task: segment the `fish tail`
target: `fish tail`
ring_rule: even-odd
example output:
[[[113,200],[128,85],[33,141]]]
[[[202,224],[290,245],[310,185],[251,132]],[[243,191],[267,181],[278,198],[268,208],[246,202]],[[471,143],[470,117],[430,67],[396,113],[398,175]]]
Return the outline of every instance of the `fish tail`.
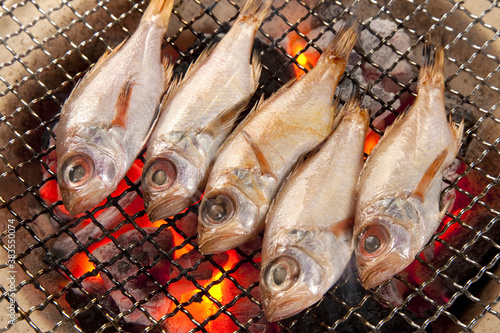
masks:
[[[143,15],[141,21],[152,21],[156,22],[159,26],[163,26],[165,29],[167,28],[175,0],[151,0],[151,1]]]
[[[326,47],[319,61],[336,61],[340,60],[346,63],[356,42],[357,38],[357,25],[356,21],[353,17],[349,22],[342,27],[336,35],[332,42]]]
[[[359,89],[353,88],[353,90],[350,97],[346,103],[344,104],[342,113],[345,114],[354,113],[356,109],[360,107],[361,103],[361,97]]]
[[[450,122],[450,126],[452,127],[452,131],[455,137],[455,150],[454,154],[456,155],[461,147],[464,130],[464,121],[462,118],[462,120],[459,124]]]
[[[435,50],[433,55],[433,48],[430,37],[427,37],[425,43],[423,54],[423,64],[421,67],[419,77],[419,87],[425,85],[442,86],[442,89],[444,89],[444,43],[442,40],[438,45]]]
[[[243,7],[237,20],[237,22],[242,21],[248,21],[250,20],[255,22],[258,29],[261,24],[268,13],[271,7],[273,0],[247,0],[246,4]]]
[[[352,116],[356,118],[361,117],[364,123],[368,125],[370,117],[369,112],[367,109],[361,106],[362,101],[366,91],[362,96],[359,89],[353,89],[351,96],[343,107],[341,112],[343,117]]]

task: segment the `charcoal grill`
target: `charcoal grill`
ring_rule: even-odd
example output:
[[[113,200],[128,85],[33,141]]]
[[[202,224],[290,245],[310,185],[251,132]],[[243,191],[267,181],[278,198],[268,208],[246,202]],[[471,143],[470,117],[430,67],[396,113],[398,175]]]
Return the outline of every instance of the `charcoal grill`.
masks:
[[[499,1],[411,0],[407,1],[367,0],[354,1],[278,0],[260,30],[260,54],[264,62],[263,76],[254,100],[277,89],[289,79],[291,65],[301,74],[309,68],[298,60],[302,53],[321,51],[320,39],[337,23],[355,13],[362,29],[377,39],[370,50],[357,47],[342,83],[365,87],[355,72],[367,63],[375,68],[374,85],[388,79],[396,89],[390,98],[382,98],[373,89],[367,93],[373,100],[372,130],[384,134],[377,121],[383,114],[397,114],[404,106],[401,100],[413,97],[425,34],[443,37],[446,47],[446,104],[454,121],[465,120],[466,134],[453,175],[446,175],[443,196],[455,193],[455,204],[442,226],[409,269],[395,277],[392,282],[370,291],[361,289],[352,266],[319,303],[291,318],[272,326],[266,324],[259,300],[257,278],[260,262],[259,239],[227,256],[196,256],[187,264],[178,258],[179,251],[196,253],[196,235],[182,227],[183,218],[197,211],[197,203],[177,216],[157,225],[158,231],[147,236],[139,222],[145,215],[143,209],[129,214],[119,202],[127,193],[138,192],[137,184],[127,178],[125,192],[68,224],[57,213],[63,202],[46,203],[38,191],[55,177],[45,159],[54,150],[52,126],[58,121],[60,108],[76,83],[107,49],[114,47],[135,30],[148,1],[122,0],[85,0],[13,1],[0,2],[0,231],[0,279],[0,331],[29,332],[149,332],[304,331],[310,332],[417,331],[486,331],[488,323],[499,326],[500,274],[498,267],[500,223],[500,150],[500,40]],[[243,1],[222,0],[218,1],[181,0],[176,5],[163,50],[174,59],[178,75],[235,19]],[[121,222],[112,232],[126,226],[143,233],[142,242],[121,248],[116,237],[106,230],[98,240],[109,239],[120,251],[110,262],[100,263],[88,249],[96,240],[77,242],[73,230],[85,221],[100,226],[96,213],[112,206],[121,214]],[[115,281],[111,291],[122,293],[131,303],[129,310],[108,307],[112,292],[95,293],[84,284],[99,275],[108,275],[112,264],[127,257],[133,266],[157,287],[145,299],[137,299],[130,294],[123,281]],[[147,242],[157,247],[156,236],[167,227],[175,231],[177,241],[171,249],[158,249],[159,258],[145,265],[134,255],[133,249]],[[76,249],[63,258],[48,260],[52,246],[62,237],[71,237]],[[148,313],[147,302],[157,294],[165,295],[171,305],[160,319]],[[165,282],[158,281],[148,270],[166,259],[176,276]],[[83,253],[95,266],[77,274],[69,263]],[[395,73],[396,65],[405,61],[413,68],[412,78],[402,82]],[[390,40],[400,30],[410,37],[411,43],[407,49],[397,49]],[[378,18],[394,22],[394,28],[387,34],[378,33],[373,24]],[[149,320],[148,325],[133,325],[124,318],[138,310]],[[376,53],[387,49],[395,60],[388,66],[374,61]],[[192,289],[186,297],[177,297],[173,289],[181,279]],[[292,34],[303,41],[301,50],[297,54],[285,44]],[[311,27],[319,28],[317,36],[307,35]],[[209,279],[202,274],[208,270],[213,273]]]

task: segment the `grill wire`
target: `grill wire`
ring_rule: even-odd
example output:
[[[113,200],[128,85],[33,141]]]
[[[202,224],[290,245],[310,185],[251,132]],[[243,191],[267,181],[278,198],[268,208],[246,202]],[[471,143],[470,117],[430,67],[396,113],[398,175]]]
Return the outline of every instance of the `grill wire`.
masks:
[[[154,281],[158,289],[152,294],[163,293],[177,306],[156,322],[143,306],[153,295],[144,300],[136,300],[127,291],[123,282],[116,281],[113,290],[119,290],[133,302],[132,308],[117,315],[110,312],[101,303],[110,293],[95,298],[81,285],[84,279],[96,274],[89,272],[77,278],[63,265],[74,253],[49,265],[41,262],[56,239],[67,234],[76,239],[70,228],[89,218],[99,227],[99,223],[91,213],[53,232],[38,227],[41,220],[60,220],[54,211],[62,202],[47,205],[37,192],[45,183],[56,178],[43,158],[56,148],[52,144],[45,149],[40,142],[55,136],[51,128],[58,122],[58,113],[71,89],[106,49],[111,49],[134,30],[148,1],[29,1],[1,1],[0,24],[9,32],[0,34],[0,137],[0,217],[5,228],[0,237],[2,257],[0,268],[0,302],[5,309],[0,330],[47,332],[87,332],[84,326],[95,324],[93,316],[85,323],[81,314],[90,313],[105,319],[95,328],[96,332],[127,331],[121,319],[137,308],[152,321],[146,332],[162,331],[162,323],[182,312],[189,320],[193,332],[208,332],[212,323],[225,316],[241,331],[253,330],[264,315],[260,310],[253,318],[243,321],[232,309],[243,298],[260,309],[260,301],[254,296],[259,283],[241,284],[238,277],[244,265],[258,271],[260,250],[236,250],[242,260],[226,271],[214,256],[206,256],[196,261],[192,267],[183,267],[172,258],[175,251],[189,245],[197,249],[196,236],[184,233],[178,226],[180,219],[198,208],[196,204],[180,215],[168,220],[154,233],[144,237],[143,242],[155,243],[155,238],[161,230],[171,227],[184,237],[182,243],[167,252],[155,245],[163,257],[168,259],[200,292],[186,301],[178,300],[169,293],[169,286],[177,282],[174,278],[162,286],[146,271],[160,260],[143,267],[132,255],[128,259],[141,269],[133,278],[142,273]],[[393,99],[386,102],[370,91],[380,108],[372,120],[387,110],[396,113],[395,102],[405,93],[411,93],[411,85],[417,81],[417,75],[408,82],[400,82],[391,72],[399,62],[406,60],[417,72],[418,64],[414,57],[421,49],[426,32],[441,32],[446,38],[448,108],[454,121],[465,117],[466,125],[465,144],[480,146],[478,155],[468,155],[462,150],[458,158],[467,166],[456,179],[449,181],[445,192],[453,190],[467,197],[468,201],[461,210],[447,214],[449,221],[427,246],[436,242],[449,250],[452,255],[440,266],[436,267],[419,256],[417,261],[434,272],[430,278],[417,284],[401,276],[396,277],[410,292],[401,305],[393,305],[381,296],[382,289],[363,292],[354,272],[346,273],[320,302],[295,317],[278,323],[279,330],[290,332],[305,330],[309,332],[336,331],[438,331],[440,323],[456,330],[469,331],[487,314],[498,322],[500,315],[494,308],[500,299],[497,264],[500,254],[498,234],[493,233],[500,217],[498,199],[499,167],[488,169],[485,162],[499,157],[499,83],[500,60],[497,52],[500,23],[488,24],[490,16],[499,14],[499,2],[478,0],[478,13],[468,9],[468,1],[372,1],[334,2],[343,9],[343,15],[356,13],[356,6],[371,7],[372,17],[362,17],[362,28],[378,38],[379,44],[367,54],[356,47],[361,60],[347,71],[345,79],[360,85],[352,73],[365,61],[381,71],[374,83],[390,78],[400,88]],[[212,41],[217,33],[225,31],[227,19],[218,17],[217,9],[223,2],[233,7],[229,21],[233,21],[242,3],[225,0],[215,1],[184,0],[174,6],[173,20],[177,20],[180,28],[169,33],[164,46],[180,55],[175,64],[180,72]],[[282,52],[288,62],[276,70],[264,64],[266,76],[255,96],[261,95],[269,86],[285,84],[282,76],[285,66],[294,63],[301,69],[306,70],[280,43],[293,31],[306,40],[311,48],[322,49],[301,31],[301,23],[312,16],[318,19],[326,30],[332,29],[334,23],[324,21],[318,12],[320,5],[310,5],[308,1],[282,0],[274,4],[272,16],[286,27],[281,36],[272,37],[263,25],[259,32],[273,45],[261,52],[262,58],[274,46]],[[118,202],[126,193],[139,190],[130,179],[125,178],[129,187],[121,196],[109,199],[103,208],[114,206],[120,211],[124,220],[114,231],[128,223],[141,230],[136,220],[145,215],[144,210],[129,216]],[[190,275],[204,262],[221,272],[221,276],[205,287]],[[451,291],[447,302],[440,302],[428,296],[425,289],[438,278],[445,279]],[[188,307],[203,297],[210,300],[216,308],[215,313],[199,322]],[[238,292],[232,300],[222,302],[211,295],[210,289],[228,279]],[[384,45],[391,48],[399,57],[391,68],[384,68],[370,59]],[[397,50],[388,40],[401,28],[412,37],[413,43],[408,50]],[[378,18],[389,19],[397,25],[389,37],[383,37],[371,28],[371,23]],[[65,298],[70,289],[76,287],[90,299],[77,309],[69,307]],[[455,226],[473,235],[457,245],[439,237]],[[479,228],[468,225],[464,217],[473,209],[481,209],[489,220]],[[14,269],[8,261],[9,223],[15,226],[16,252]],[[454,281],[449,269],[466,263],[476,269],[460,281]],[[421,298],[430,309],[425,317],[416,315],[407,307],[415,298]],[[484,180],[475,191],[460,186],[459,181],[476,173]],[[208,35],[197,29],[197,22],[204,18],[213,20],[217,30]],[[476,260],[468,251],[485,244],[491,249],[482,260]],[[112,262],[97,265],[100,274],[109,274],[107,268],[132,250],[124,248]],[[291,4],[299,6],[304,14],[291,21],[284,12]],[[480,309],[467,317],[465,310],[454,311],[459,301]],[[176,44],[184,34],[190,34],[195,41],[186,49]],[[14,325],[6,320],[10,302],[17,304]],[[494,294],[483,295],[476,287],[479,282],[493,286]],[[189,2],[198,9],[191,17],[183,15],[182,9]],[[428,24],[418,29],[411,23],[419,16]],[[10,286],[7,278],[12,270],[17,271],[14,287]],[[472,50],[466,57],[456,57],[459,47]],[[83,244],[79,243],[79,251],[96,260]],[[488,37],[483,40],[474,39],[477,28]],[[468,79],[471,88],[466,90],[456,84]],[[62,279],[55,269],[62,270],[70,278]],[[478,70],[475,64],[483,62],[488,70]],[[101,238],[107,237],[119,245],[108,230]],[[403,5],[411,10],[402,15],[398,8]],[[42,168],[52,176],[42,181]],[[467,19],[460,25],[455,24],[459,17]],[[39,30],[51,32],[40,38]],[[48,324],[42,317],[54,318]],[[32,300],[20,295],[33,294]],[[481,132],[487,125],[491,130]],[[40,61],[32,62],[33,55]]]

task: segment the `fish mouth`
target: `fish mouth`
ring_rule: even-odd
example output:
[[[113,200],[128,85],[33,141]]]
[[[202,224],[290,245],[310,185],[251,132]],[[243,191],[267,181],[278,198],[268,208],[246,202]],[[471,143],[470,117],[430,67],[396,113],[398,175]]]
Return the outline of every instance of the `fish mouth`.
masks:
[[[75,191],[75,190],[68,189],[63,186],[59,185],[63,203],[70,215],[75,216],[91,209],[97,206],[109,195],[116,189],[116,186],[108,189],[104,189],[99,186],[91,186],[94,184],[88,184],[85,188],[85,192],[83,189]],[[94,182],[95,185],[98,182]]]
[[[235,233],[233,234],[221,235],[219,231],[208,234],[199,234],[198,240],[199,246],[199,250],[203,255],[221,253],[235,248],[243,244],[252,238],[252,235],[246,234],[239,234]]]
[[[203,254],[210,254],[223,252],[238,247],[254,237],[263,229],[263,221],[260,221],[260,208],[243,193],[238,189],[231,185],[225,185],[224,191],[216,190],[211,191],[205,194],[200,207],[198,230],[198,238],[200,250]],[[224,214],[219,218],[211,219],[210,214],[214,212]],[[216,210],[209,210],[215,206]]]
[[[274,294],[261,285],[261,293],[263,296],[263,304],[264,312],[268,321],[273,322],[285,319],[295,315],[312,305],[318,302],[323,296],[323,294],[319,295],[314,295],[310,293],[307,287],[303,282],[293,288],[293,292],[287,292],[287,294],[281,293]]]
[[[162,195],[154,196],[145,192],[144,193],[144,197],[145,209],[147,213],[149,218],[152,222],[168,218],[174,216],[188,207],[192,204],[198,200],[194,195]],[[197,197],[201,196],[201,192]]]
[[[410,260],[404,258],[396,254],[393,254],[376,263],[372,265],[368,265],[365,263],[358,261],[359,278],[363,287],[366,289],[371,289],[381,285],[406,268],[412,262],[414,258]]]

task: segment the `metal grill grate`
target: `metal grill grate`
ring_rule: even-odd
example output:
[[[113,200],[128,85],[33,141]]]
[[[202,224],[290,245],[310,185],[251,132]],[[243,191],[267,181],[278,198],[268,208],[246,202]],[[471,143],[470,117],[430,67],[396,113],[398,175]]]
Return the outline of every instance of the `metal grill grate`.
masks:
[[[40,188],[56,177],[45,160],[56,147],[46,139],[55,136],[51,129],[58,120],[58,112],[75,84],[106,49],[111,49],[134,31],[147,3],[130,0],[74,0],[16,1],[0,2],[0,217],[1,221],[0,302],[3,308],[1,330],[48,332],[103,332],[139,330],[123,320],[137,309],[149,319],[149,326],[139,327],[147,332],[174,331],[173,321],[182,317],[185,331],[224,332],[229,330],[272,331],[273,326],[266,326],[258,296],[258,280],[247,281],[249,276],[258,276],[260,251],[257,245],[237,249],[232,255],[239,261],[226,268],[227,257],[197,257],[188,265],[181,263],[175,253],[193,247],[196,254],[195,234],[185,229],[182,221],[191,213],[197,213],[197,204],[163,224],[155,232],[147,234],[138,221],[146,215],[143,209],[130,215],[120,203],[127,193],[140,192],[132,180],[125,178],[128,190],[66,226],[55,211],[63,205],[60,201],[47,205],[39,193]],[[277,329],[285,331],[441,331],[445,329],[471,331],[485,315],[492,316],[497,326],[500,315],[496,306],[500,299],[499,259],[500,177],[500,80],[499,1],[457,1],[450,0],[402,1],[366,0],[333,3],[335,10],[328,10],[329,1],[297,0],[279,0],[274,3],[272,14],[261,27],[259,37],[264,42],[260,54],[263,60],[277,49],[281,55],[279,64],[264,61],[263,77],[255,98],[273,91],[286,82],[292,64],[307,72],[297,59],[303,53],[321,51],[320,40],[336,23],[354,12],[362,23],[361,31],[374,36],[376,43],[368,49],[357,46],[343,83],[366,87],[357,74],[366,65],[374,66],[373,84],[388,82],[396,87],[394,94],[384,97],[372,90],[368,93],[373,100],[372,130],[383,133],[373,120],[388,111],[397,114],[404,99],[411,101],[419,67],[421,48],[426,33],[442,34],[446,43],[446,103],[455,122],[465,118],[466,127],[465,142],[459,157],[458,176],[445,179],[448,185],[442,193],[455,192],[463,205],[447,215],[448,219],[414,263],[423,275],[400,274],[395,278],[402,302],[394,302],[389,284],[368,292],[360,288],[354,269],[349,269],[322,301],[298,315],[277,324]],[[221,0],[217,1],[183,0],[176,4],[163,50],[176,58],[176,71],[180,73],[234,20],[244,1]],[[66,257],[47,265],[42,260],[61,237],[71,237],[78,247]],[[100,263],[87,247],[103,239],[110,239],[119,252],[111,261]],[[125,284],[142,275],[157,287],[145,299],[135,299]],[[104,232],[101,237],[87,242],[78,241],[71,228],[81,225],[87,218]],[[106,232],[94,214],[109,207],[115,207],[123,217],[123,222]],[[110,279],[114,287],[98,296],[82,285],[98,273]],[[145,306],[158,294],[166,295],[172,305],[158,321]],[[125,257],[138,271],[123,281],[117,281],[110,272],[111,266]],[[67,264],[80,253],[84,253],[96,268],[77,277]],[[113,233],[128,225],[142,234],[140,242],[124,247]],[[149,271],[166,258],[177,275],[163,284]],[[120,292],[133,304],[128,311],[112,311],[106,305],[113,291]],[[153,244],[160,256],[145,265],[132,252],[147,243]],[[173,248],[164,251],[158,243],[159,234],[168,227],[181,237]],[[197,291],[181,300],[171,291],[181,279]],[[303,51],[292,55],[285,42],[294,34],[304,41]],[[401,30],[412,40],[407,49],[397,49],[392,39]],[[407,62],[414,72],[406,82],[396,75],[398,64]],[[387,35],[377,31],[375,22],[379,19],[391,21],[395,27]],[[387,64],[376,62],[378,52],[388,51],[394,60]],[[9,239],[15,239],[15,263],[9,261]],[[213,272],[209,284],[198,275],[207,268]],[[211,306],[208,316],[200,316],[198,304]],[[15,304],[14,321],[9,323],[9,304]],[[310,22],[319,29],[319,34],[309,35]],[[437,248],[444,250],[438,258],[429,257]],[[70,299],[78,296],[81,302],[70,306]],[[65,226],[56,229],[50,219]],[[216,296],[217,289],[231,297]],[[248,318],[240,303],[253,315]],[[43,180],[42,171],[51,176]],[[435,289],[446,290],[441,295]],[[56,269],[66,274],[65,279]]]

